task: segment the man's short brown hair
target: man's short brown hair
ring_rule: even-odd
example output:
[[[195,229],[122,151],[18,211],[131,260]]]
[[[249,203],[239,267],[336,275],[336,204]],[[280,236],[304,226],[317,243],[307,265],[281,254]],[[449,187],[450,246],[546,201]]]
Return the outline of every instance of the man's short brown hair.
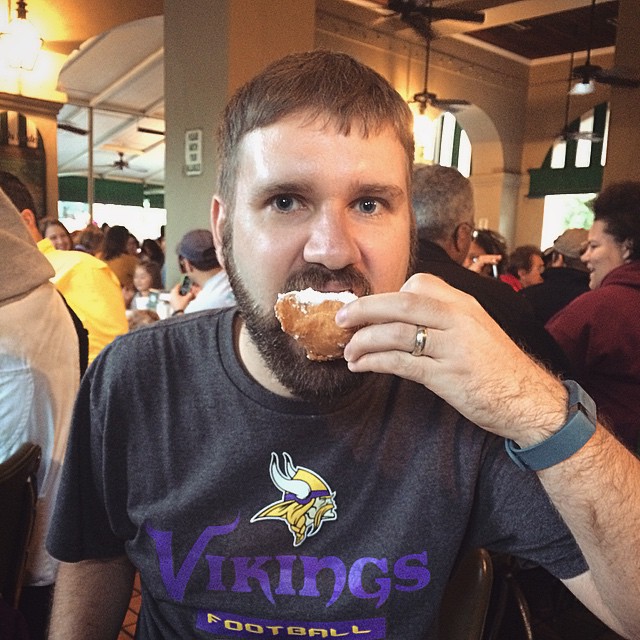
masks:
[[[337,127],[340,133],[348,135],[354,127],[365,137],[379,133],[385,126],[391,126],[406,152],[408,180],[410,180],[414,151],[412,116],[407,104],[391,85],[381,75],[348,55],[322,50],[291,54],[271,64],[237,91],[226,107],[218,134],[218,170],[217,191],[230,212],[234,206],[239,146],[244,136],[254,130],[269,126],[292,114],[304,114],[311,121],[319,120]]]

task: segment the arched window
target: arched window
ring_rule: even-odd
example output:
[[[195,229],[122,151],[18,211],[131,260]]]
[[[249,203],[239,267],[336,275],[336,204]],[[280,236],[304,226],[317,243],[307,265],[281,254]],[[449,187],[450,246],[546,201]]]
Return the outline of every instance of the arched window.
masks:
[[[529,197],[537,198],[544,197],[544,212],[541,243],[543,249],[552,245],[554,240],[567,228],[590,228],[593,221],[593,214],[588,204],[601,189],[603,172],[603,168],[606,162],[606,155],[609,119],[608,103],[601,103],[569,124],[568,135],[556,140],[549,150],[541,167],[530,171],[530,186]]]
[[[549,150],[540,168],[530,170],[530,184],[529,197],[536,198],[559,194],[598,193],[602,184],[603,167],[606,161],[606,150],[609,116],[608,103],[601,103],[569,124],[567,139],[558,138]]]

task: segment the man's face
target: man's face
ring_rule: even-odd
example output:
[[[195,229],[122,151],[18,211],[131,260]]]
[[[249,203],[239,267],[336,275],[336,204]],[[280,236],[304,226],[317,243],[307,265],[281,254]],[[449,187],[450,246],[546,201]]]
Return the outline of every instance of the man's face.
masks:
[[[519,270],[519,278],[524,288],[541,283],[544,281],[542,275],[544,271],[544,260],[538,255],[534,253],[531,257],[531,268],[528,270]]]
[[[358,384],[358,376],[349,372],[343,360],[325,363],[310,362],[293,339],[282,332],[272,309],[279,293],[310,286],[323,291],[351,290],[358,295],[395,291],[405,282],[409,268],[411,222],[407,163],[403,147],[390,129],[368,138],[361,137],[355,128],[348,137],[338,133],[332,126],[306,122],[302,116],[290,116],[273,125],[248,133],[240,144],[235,205],[234,212],[225,211],[223,202],[214,224],[224,235],[224,259],[246,326],[257,349],[277,379],[295,395],[305,398],[324,398],[341,394]]]

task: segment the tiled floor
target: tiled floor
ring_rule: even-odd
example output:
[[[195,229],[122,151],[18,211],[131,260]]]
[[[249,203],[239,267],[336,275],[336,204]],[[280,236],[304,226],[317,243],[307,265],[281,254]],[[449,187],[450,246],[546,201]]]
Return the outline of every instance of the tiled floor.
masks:
[[[138,615],[140,610],[141,600],[140,579],[138,574],[136,574],[132,595],[127,613],[125,617],[124,622],[117,640],[128,640],[134,638]]]

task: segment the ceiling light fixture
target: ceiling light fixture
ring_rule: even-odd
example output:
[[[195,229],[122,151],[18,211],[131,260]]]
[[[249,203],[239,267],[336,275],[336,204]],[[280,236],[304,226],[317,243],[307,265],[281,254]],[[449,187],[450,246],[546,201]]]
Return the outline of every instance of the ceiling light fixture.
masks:
[[[17,17],[9,22],[5,31],[0,34],[0,59],[6,62],[10,67],[32,71],[43,43],[42,39],[33,25],[26,17],[27,12],[25,0],[18,0],[16,9]]]
[[[571,88],[569,92],[570,95],[587,95],[595,92],[596,88],[594,80],[589,78],[584,78],[577,81]]]

